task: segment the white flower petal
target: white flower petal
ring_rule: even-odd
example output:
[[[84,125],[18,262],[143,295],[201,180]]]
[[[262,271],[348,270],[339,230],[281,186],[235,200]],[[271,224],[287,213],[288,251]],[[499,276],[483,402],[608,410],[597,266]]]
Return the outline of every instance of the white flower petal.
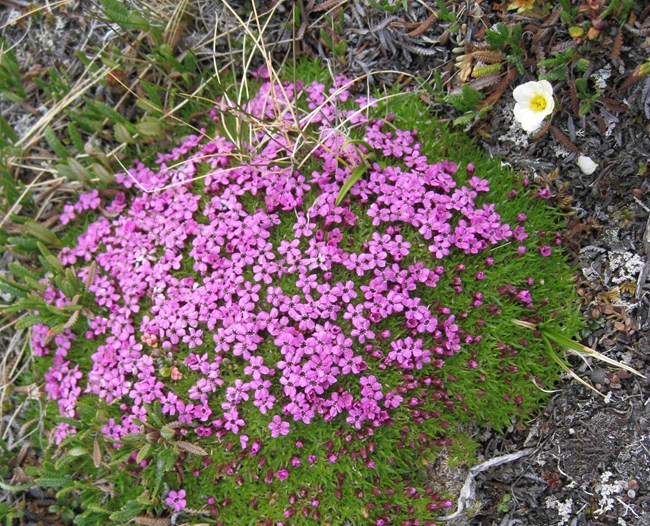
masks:
[[[598,166],[598,164],[593,161],[590,157],[581,155],[577,158],[577,162],[578,166],[583,173],[587,175],[591,174],[595,171]]]
[[[552,85],[546,80],[541,81],[532,81],[516,87],[513,91],[513,96],[516,102],[514,109],[514,117],[521,125],[526,132],[537,130],[545,118],[553,112],[554,106],[553,92]]]
[[[547,97],[552,99],[553,95],[553,90],[552,86],[549,81],[545,80],[542,80],[538,82],[538,84],[541,89],[541,90]]]
[[[537,82],[529,82],[516,87],[513,91],[513,96],[516,102],[524,103],[528,103],[537,93]]]
[[[545,117],[539,114],[539,112],[534,112],[529,107],[517,104],[514,109],[514,114],[515,118],[526,132],[530,132],[535,130],[539,127]]]

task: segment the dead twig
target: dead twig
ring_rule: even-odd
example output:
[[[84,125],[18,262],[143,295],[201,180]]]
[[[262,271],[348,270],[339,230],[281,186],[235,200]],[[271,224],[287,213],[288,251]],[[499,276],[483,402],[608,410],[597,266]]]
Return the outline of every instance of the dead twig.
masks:
[[[530,455],[533,449],[525,449],[518,452],[500,456],[491,459],[475,466],[470,469],[467,476],[458,498],[458,504],[456,512],[447,516],[439,517],[438,520],[445,521],[450,521],[458,518],[471,503],[474,499],[475,495],[474,484],[475,479],[478,474],[489,469],[508,463],[516,461],[526,456]]]

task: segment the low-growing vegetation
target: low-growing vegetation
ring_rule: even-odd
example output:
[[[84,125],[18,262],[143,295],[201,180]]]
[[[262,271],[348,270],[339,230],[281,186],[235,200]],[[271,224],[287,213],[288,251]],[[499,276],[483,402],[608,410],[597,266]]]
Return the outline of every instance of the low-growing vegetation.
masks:
[[[557,377],[557,367],[538,334],[514,325],[513,319],[548,324],[572,336],[578,326],[569,269],[560,252],[556,218],[543,199],[495,161],[487,161],[463,138],[431,120],[415,95],[356,96],[351,81],[340,76],[329,86],[300,71],[298,82],[258,81],[255,97],[239,106],[227,95],[211,110],[213,124],[179,143],[148,166],[139,161],[115,178],[122,191],[91,191],[65,207],[59,220],[75,232],[73,246],[61,248],[57,260],[40,244],[49,274],[11,285],[22,301],[11,310],[33,310],[19,325],[32,327],[33,375],[44,375],[47,408],[39,408],[44,465],[26,471],[38,485],[56,487],[58,498],[79,507],[76,524],[99,524],[162,516],[209,517],[225,525],[249,516],[251,523],[367,522],[412,521],[431,523],[451,502],[445,492],[433,491],[427,469],[439,445],[451,444],[469,421],[503,429],[528,415]]]

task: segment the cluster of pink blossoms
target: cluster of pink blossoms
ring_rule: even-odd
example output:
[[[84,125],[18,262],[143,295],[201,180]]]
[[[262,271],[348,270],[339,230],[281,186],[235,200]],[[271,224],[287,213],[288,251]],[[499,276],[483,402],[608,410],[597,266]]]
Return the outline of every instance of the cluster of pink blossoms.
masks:
[[[47,378],[48,397],[58,400],[62,415],[71,416],[82,390],[122,409],[121,420],[112,419],[102,432],[116,443],[147,419],[147,407],[159,401],[164,415],[193,426],[198,437],[240,435],[242,448],[248,447],[247,420],[255,411],[268,421],[269,439],[289,434],[294,426],[339,419],[355,430],[380,426],[402,405],[417,406],[409,397],[409,383],[385,383],[381,372],[391,368],[405,375],[444,367],[445,358],[481,341],[481,335],[464,332],[451,308],[424,302],[421,295],[436,287],[443,274],[453,272],[453,291],[460,293],[463,287],[459,269],[446,269],[445,259],[453,250],[473,256],[499,243],[525,240],[525,227],[505,225],[493,204],[477,204],[490,185],[470,168],[466,185],[459,186],[454,177],[458,166],[448,161],[432,163],[421,151],[416,132],[391,129],[384,120],[369,119],[362,110],[374,102],[361,96],[355,110],[341,110],[337,105],[351,96],[340,77],[337,90],[328,92],[321,83],[287,85],[273,94],[268,82],[244,109],[256,119],[283,119],[284,108],[300,96],[311,110],[308,122],[317,129],[320,142],[310,152],[317,169],[303,174],[285,160],[294,149],[309,147],[300,135],[278,134],[271,140],[261,133],[245,164],[236,160],[234,145],[222,137],[191,136],[168,154],[160,154],[154,170],[139,163],[116,179],[127,189],[147,189],[128,199],[120,193],[71,248],[62,249],[61,260],[85,278],[93,260],[100,269],[90,288],[99,307],[84,336],[98,343],[90,370],[82,372],[65,358],[75,336],[69,331],[54,339],[56,358]],[[385,161],[372,164],[339,205],[336,196],[369,147],[381,154]],[[94,192],[66,210],[60,221],[66,223],[78,212],[99,207],[98,195]],[[46,328],[37,325],[33,334],[35,354],[46,354]],[[342,121],[365,142],[353,147],[336,125]],[[513,288],[504,293],[532,308],[530,292]],[[429,251],[426,260],[413,260],[414,238]],[[178,391],[175,381],[186,376],[195,379],[189,389]],[[180,491],[167,499],[177,511],[185,504]],[[291,220],[293,236],[279,239],[276,232]],[[58,441],[74,430],[64,423],[56,436]],[[161,361],[173,370],[171,380],[162,376]],[[204,173],[201,194],[192,179]],[[475,293],[472,307],[482,306],[482,293]],[[52,301],[66,301],[50,291]],[[249,209],[253,198],[262,206]],[[486,278],[482,270],[474,278]]]

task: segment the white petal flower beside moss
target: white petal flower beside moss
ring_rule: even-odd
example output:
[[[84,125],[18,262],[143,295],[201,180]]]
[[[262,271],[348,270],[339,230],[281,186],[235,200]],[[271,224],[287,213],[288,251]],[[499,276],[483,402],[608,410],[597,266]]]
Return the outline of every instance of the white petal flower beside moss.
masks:
[[[598,166],[598,164],[594,162],[591,158],[587,156],[582,155],[577,158],[577,162],[578,166],[583,173],[587,175],[591,174],[595,171]]]
[[[551,114],[554,108],[553,90],[551,84],[545,80],[540,81],[532,81],[516,87],[512,93],[516,102],[514,109],[514,116],[516,121],[520,123],[522,127],[525,131],[530,133],[538,128],[546,117]]]

